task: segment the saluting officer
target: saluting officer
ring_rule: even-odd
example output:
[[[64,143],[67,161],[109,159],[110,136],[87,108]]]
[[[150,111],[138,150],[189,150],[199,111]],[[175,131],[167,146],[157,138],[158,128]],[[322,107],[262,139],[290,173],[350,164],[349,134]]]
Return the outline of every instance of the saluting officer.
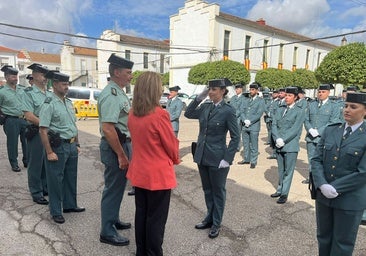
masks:
[[[192,101],[186,109],[185,116],[190,119],[198,119],[200,126],[196,150],[194,154],[194,161],[198,166],[205,198],[207,213],[203,221],[195,226],[196,229],[210,229],[208,237],[213,238],[218,237],[223,216],[226,198],[226,181],[230,166],[233,160],[240,140],[240,136],[235,109],[224,101],[224,96],[226,93],[226,86],[232,85],[228,79],[217,79],[208,81],[208,87]],[[207,96],[208,94],[212,102],[206,102],[198,106]],[[229,130],[231,139],[228,145],[226,143],[226,137]]]
[[[314,156],[311,163],[314,186],[317,190],[316,199],[316,209],[317,237],[320,256],[351,256],[353,251],[362,215],[366,205],[366,125],[365,121],[366,113],[366,94],[362,93],[347,93],[344,111],[344,117],[345,123],[341,123],[330,125],[326,127],[320,139]]]
[[[14,172],[20,172],[21,170],[18,164],[18,138],[20,137],[22,147],[22,151],[23,155],[22,159],[24,167],[26,168],[28,163],[27,154],[27,146],[25,136],[25,130],[27,123],[24,119],[24,116],[22,110],[22,104],[21,99],[24,92],[25,87],[21,85],[17,84],[18,80],[18,70],[9,65],[4,65],[1,69],[4,73],[6,84],[0,88],[0,109],[3,114],[2,120],[3,128],[7,138],[7,147],[8,159],[10,163],[11,167]]]
[[[41,139],[46,153],[45,165],[49,197],[49,205],[50,213],[54,221],[60,224],[66,221],[61,213],[78,212],[82,212],[86,209],[77,206],[77,176],[78,154],[80,151],[80,145],[78,141],[78,133],[74,108],[71,100],[66,97],[69,85],[69,76],[62,73],[49,71],[46,75],[47,78],[52,79],[53,93],[51,97],[47,97],[42,106],[39,115],[39,125]]]
[[[44,75],[50,70],[37,63],[35,63],[27,67],[32,70],[32,78],[33,84],[31,87],[27,87],[23,96],[23,108],[22,108],[25,117],[28,122],[26,133],[28,149],[28,155],[29,159],[28,164],[28,187],[34,202],[45,205],[49,202],[43,197],[48,195],[45,165],[45,155],[39,132],[39,115],[41,107],[47,97],[52,97],[52,93],[47,90],[47,80]]]
[[[123,88],[130,84],[132,77],[132,72],[133,62],[113,54],[108,58],[109,66],[110,81],[101,93],[98,99],[98,107],[100,130],[101,136],[100,149],[101,161],[105,166],[104,179],[105,185],[102,196],[101,205],[101,221],[100,242],[118,246],[124,246],[129,244],[129,239],[119,235],[117,231],[118,230],[131,228],[131,224],[120,221],[119,212],[126,185],[126,173],[128,168],[132,150],[131,145],[130,133],[127,125],[128,115],[131,107],[130,101]]]
[[[316,147],[323,133],[326,126],[339,122],[339,112],[337,107],[337,103],[329,100],[330,89],[334,89],[333,84],[323,84],[318,87],[318,91],[317,100],[310,103],[307,109],[306,114],[305,121],[304,125],[307,133],[305,138],[307,150],[308,159],[309,167],[309,171],[311,171],[311,159],[314,155]],[[301,183],[308,183],[310,179],[306,179]]]
[[[258,96],[258,91],[260,86],[259,83],[253,82],[255,83],[250,84],[250,96],[248,104],[242,104],[240,110],[240,116],[242,124],[242,136],[244,151],[244,156],[242,161],[238,162],[238,164],[250,164],[250,168],[255,168],[257,164],[258,154],[258,139],[260,128],[260,121],[263,114],[265,110],[265,103],[263,99]]]
[[[278,204],[283,204],[287,201],[292,181],[294,171],[296,164],[297,156],[300,148],[299,141],[305,117],[304,110],[297,105],[296,102],[298,91],[298,87],[288,87],[284,90],[286,94],[285,98],[286,106],[282,105],[278,110],[273,120],[272,133],[273,139],[275,142],[277,153],[278,175],[279,182],[275,193],[270,196],[274,198],[280,197],[277,201]]]
[[[179,97],[178,96],[178,92],[181,88],[179,86],[175,86],[169,88],[170,93],[166,108],[170,116],[170,120],[176,137],[178,137],[179,127],[179,120],[181,113],[183,109],[183,103]]]

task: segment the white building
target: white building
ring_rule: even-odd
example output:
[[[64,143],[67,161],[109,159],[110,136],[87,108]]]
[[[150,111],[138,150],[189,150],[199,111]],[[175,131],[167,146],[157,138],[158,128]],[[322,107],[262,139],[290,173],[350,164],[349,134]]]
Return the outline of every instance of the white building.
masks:
[[[60,53],[61,61],[61,72],[69,75],[73,86],[79,86],[95,88],[99,88],[98,65],[97,54],[97,50],[88,48],[80,47],[75,47],[70,45],[69,41],[64,41],[64,44],[61,50],[61,55]]]
[[[107,61],[109,57],[112,53],[116,53],[117,55],[132,61],[134,62],[133,71],[154,71],[162,74],[169,71],[169,59],[167,56],[169,53],[169,41],[160,41],[143,38],[117,34],[110,30],[105,30],[101,36],[101,39],[97,41],[98,56],[99,78],[101,89],[107,84],[107,78],[109,77],[108,68],[109,64]]]
[[[255,81],[255,75],[258,70],[269,67],[292,70],[299,68],[304,68],[314,71],[328,53],[337,46],[319,41],[308,41],[312,39],[303,36],[266,25],[264,20],[252,21],[221,12],[218,4],[209,4],[201,0],[186,0],[183,8],[180,8],[178,14],[170,16],[170,42],[171,52],[170,71],[170,84],[179,84],[185,92],[192,94],[203,89],[188,83],[188,73],[191,67],[203,62],[227,59],[243,63],[243,67],[247,68],[251,74],[251,80]]]
[[[18,59],[17,54],[18,56],[18,51],[11,49],[6,47],[0,46],[0,68],[4,66],[5,65],[10,65],[17,69],[19,69],[18,64]],[[2,85],[6,83],[4,75],[4,74],[1,70],[0,75],[0,85]]]

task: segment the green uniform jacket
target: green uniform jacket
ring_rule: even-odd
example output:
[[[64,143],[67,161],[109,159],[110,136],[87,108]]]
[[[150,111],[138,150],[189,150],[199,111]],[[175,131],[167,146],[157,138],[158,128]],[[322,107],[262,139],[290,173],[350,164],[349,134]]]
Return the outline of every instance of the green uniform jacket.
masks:
[[[207,102],[198,106],[201,101],[193,100],[186,109],[185,116],[190,119],[199,119],[199,132],[196,151],[194,156],[194,160],[197,164],[202,165],[218,167],[221,160],[223,159],[230,164],[232,164],[240,139],[240,135],[235,110],[232,106],[223,101],[218,106],[214,107],[212,102]],[[231,139],[228,146],[226,143],[226,135],[229,130]]]
[[[279,138],[282,138],[285,144],[282,148],[276,150],[280,152],[298,152],[300,149],[299,145],[299,141],[302,130],[302,126],[304,122],[305,116],[305,112],[302,108],[295,104],[292,108],[291,107],[283,117],[284,110],[285,111],[287,106],[281,105],[276,113],[275,117],[273,118],[272,127],[272,136],[274,141]]]
[[[175,99],[169,99],[167,104],[166,109],[168,112],[170,116],[170,120],[174,131],[176,132],[179,131],[179,118],[183,109],[183,102],[177,97],[173,98]]]
[[[345,210],[362,210],[366,208],[366,129],[366,123],[364,123],[346,139],[342,143],[342,138],[344,131],[345,124],[335,124],[327,127],[317,146],[316,153],[311,162],[313,177],[316,189],[325,184],[329,184],[333,186],[339,194],[335,199],[327,199],[318,189],[316,200],[330,207]]]
[[[326,126],[332,124],[340,122],[339,117],[339,112],[337,104],[333,102],[329,100],[320,107],[318,107],[319,103],[318,101],[314,101],[310,103],[308,108],[307,108],[304,126],[307,132],[305,139],[306,142],[318,143],[323,133]],[[317,129],[320,136],[312,137],[308,130],[312,128]]]
[[[265,110],[265,104],[264,99],[259,97],[258,95],[254,100],[251,100],[251,98],[248,99],[247,104],[241,104],[240,113],[240,119],[243,123],[245,119],[246,120],[250,120],[251,123],[249,127],[247,127],[243,126],[243,130],[250,131],[255,131],[259,132],[260,128],[260,120]]]

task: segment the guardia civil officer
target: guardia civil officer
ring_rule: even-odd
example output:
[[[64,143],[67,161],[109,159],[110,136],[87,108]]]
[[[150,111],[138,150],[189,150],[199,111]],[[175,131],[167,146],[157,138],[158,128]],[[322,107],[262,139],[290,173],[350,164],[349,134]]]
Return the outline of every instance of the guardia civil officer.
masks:
[[[260,128],[260,120],[265,110],[265,103],[263,98],[259,97],[258,94],[260,84],[255,82],[250,85],[250,97],[247,105],[242,104],[240,110],[240,117],[242,124],[242,136],[244,151],[244,156],[242,161],[238,162],[238,164],[250,164],[250,168],[255,168],[257,164],[258,154],[258,139]]]
[[[185,112],[185,116],[190,119],[198,119],[200,126],[196,150],[194,154],[194,161],[198,166],[205,198],[207,213],[203,221],[195,226],[196,229],[205,229],[210,228],[209,237],[215,239],[219,234],[224,211],[226,196],[226,179],[240,140],[240,136],[235,109],[223,100],[226,90],[226,86],[232,85],[228,79],[217,79],[208,81],[208,87],[190,103]],[[199,105],[208,95],[212,102],[206,102]],[[230,140],[227,147],[226,138],[228,131],[230,134]]]
[[[296,104],[302,108],[302,109],[306,109],[308,107],[308,103],[305,97],[305,92],[300,86],[296,86],[298,89],[298,101],[297,99]]]
[[[52,97],[52,93],[47,90],[47,83],[48,81],[45,75],[49,70],[41,65],[36,63],[35,63],[27,67],[32,70],[32,78],[33,84],[31,87],[27,87],[23,96],[23,109],[24,115],[28,123],[26,130],[26,134],[28,149],[28,185],[33,201],[39,204],[47,205],[48,201],[43,197],[48,195],[45,165],[45,154],[39,133],[39,117],[41,106],[47,97]]]
[[[98,99],[98,108],[101,137],[100,148],[101,161],[105,166],[104,179],[105,185],[102,196],[101,205],[101,221],[100,242],[118,246],[124,246],[129,244],[129,239],[118,234],[117,230],[126,229],[131,228],[131,224],[120,221],[119,213],[122,200],[126,185],[126,174],[129,164],[129,160],[131,156],[131,144],[130,133],[127,126],[128,115],[131,107],[129,98],[122,89],[129,84],[132,78],[132,68],[134,63],[128,60],[113,54],[108,58],[109,66],[110,81],[101,93]]]
[[[24,118],[21,99],[24,92],[25,87],[21,85],[17,84],[18,80],[18,70],[9,65],[4,65],[1,69],[4,73],[6,84],[0,88],[0,109],[3,114],[0,122],[2,125],[7,138],[7,149],[8,157],[11,167],[14,172],[20,172],[21,170],[18,163],[18,143],[19,137],[21,142],[23,155],[22,159],[24,167],[26,168],[28,164],[27,153],[27,146],[25,136],[25,130],[27,123]]]
[[[44,102],[39,113],[39,126],[41,139],[45,150],[45,165],[48,189],[49,197],[49,207],[52,218],[55,222],[60,224],[66,221],[61,213],[80,212],[86,211],[84,207],[78,207],[77,202],[77,176],[78,154],[80,150],[80,145],[78,141],[78,132],[76,124],[76,118],[73,105],[70,99],[65,97],[67,93],[69,85],[69,76],[62,73],[49,71],[45,76],[52,80],[53,93],[51,97],[47,97]]]
[[[243,85],[241,84],[236,84],[235,87],[235,95],[231,97],[230,101],[230,105],[236,110],[236,114],[238,122],[239,129],[241,129],[240,114],[240,105],[243,104],[247,104],[242,102],[248,100],[248,97],[245,97],[243,94]],[[237,151],[239,152],[242,145],[241,138],[240,140]]]
[[[275,193],[270,196],[274,198],[280,197],[277,201],[278,204],[283,204],[287,201],[292,181],[294,171],[296,164],[297,156],[300,148],[299,145],[299,141],[305,117],[304,109],[303,109],[296,104],[298,89],[297,87],[287,87],[285,90],[286,94],[285,98],[286,106],[281,106],[278,110],[273,120],[272,133],[273,139],[275,143],[277,153],[278,175],[278,185]]]
[[[304,125],[307,133],[305,139],[306,143],[309,166],[309,172],[311,169],[311,159],[314,155],[316,147],[323,133],[326,126],[339,122],[339,111],[336,103],[330,100],[329,99],[330,90],[334,88],[332,84],[322,84],[318,87],[317,100],[312,102],[311,102],[306,110],[306,114],[305,121]],[[302,182],[307,183],[310,181],[307,179]]]
[[[170,93],[168,103],[167,101],[166,109],[168,112],[170,116],[170,120],[176,137],[178,137],[179,127],[179,119],[184,106],[182,101],[180,100],[178,96],[178,92],[181,88],[178,86],[174,86],[169,88]]]
[[[353,252],[359,226],[363,212],[366,207],[366,124],[364,120],[366,116],[366,94],[362,93],[347,93],[344,109],[344,117],[345,123],[332,124],[326,127],[321,137],[311,162],[314,185],[317,189],[316,200],[317,237],[320,256],[351,256]]]

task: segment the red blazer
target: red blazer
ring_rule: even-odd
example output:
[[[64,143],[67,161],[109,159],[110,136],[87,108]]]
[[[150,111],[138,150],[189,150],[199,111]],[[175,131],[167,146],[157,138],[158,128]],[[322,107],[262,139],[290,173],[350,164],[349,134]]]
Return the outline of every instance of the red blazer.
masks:
[[[148,115],[141,117],[135,116],[131,109],[128,120],[128,127],[131,135],[132,147],[132,156],[127,173],[127,177],[131,182],[133,186],[150,190],[162,190],[175,188],[177,184],[174,168],[174,164],[179,164],[179,142],[174,134],[170,120],[169,113],[160,107],[156,107],[154,112]]]

